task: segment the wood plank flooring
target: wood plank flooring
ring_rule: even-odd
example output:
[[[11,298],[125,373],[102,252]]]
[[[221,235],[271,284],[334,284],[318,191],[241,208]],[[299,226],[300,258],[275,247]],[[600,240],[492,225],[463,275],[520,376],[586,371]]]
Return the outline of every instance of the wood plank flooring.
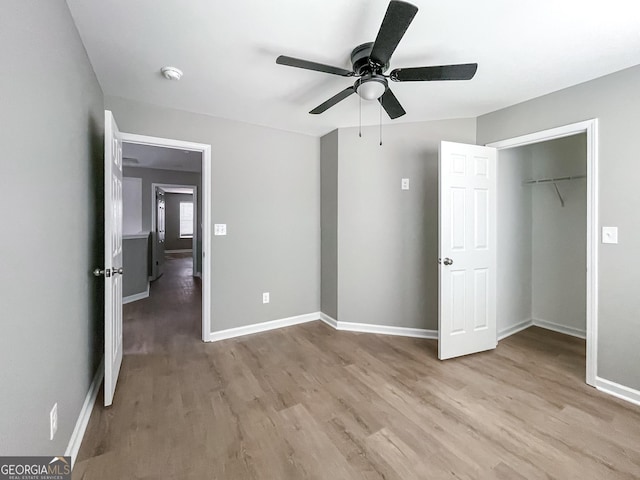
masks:
[[[106,409],[96,404],[74,471],[73,479],[331,479],[640,479],[640,408],[601,393],[584,384],[584,341],[533,327],[501,342],[497,350],[443,362],[437,360],[436,341],[335,331],[319,321],[206,345],[200,341],[200,292],[187,266],[188,259],[174,258],[167,261],[167,273],[153,285],[151,298],[127,306],[124,332],[126,352],[113,406]]]

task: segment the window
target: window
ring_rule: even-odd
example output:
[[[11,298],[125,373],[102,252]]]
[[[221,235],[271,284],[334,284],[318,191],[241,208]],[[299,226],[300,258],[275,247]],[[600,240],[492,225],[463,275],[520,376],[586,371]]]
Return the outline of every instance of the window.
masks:
[[[193,227],[194,223],[193,210],[193,202],[180,202],[180,238],[193,238]]]

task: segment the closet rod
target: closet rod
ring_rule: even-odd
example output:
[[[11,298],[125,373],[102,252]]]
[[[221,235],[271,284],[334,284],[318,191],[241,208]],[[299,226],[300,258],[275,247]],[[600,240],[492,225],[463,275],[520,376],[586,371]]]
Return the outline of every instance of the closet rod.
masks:
[[[586,175],[579,175],[575,176],[569,176],[550,178],[543,179],[539,179],[524,181],[523,184],[541,184],[554,183],[562,181],[566,181],[584,178],[586,178]]]
[[[586,175],[580,175],[576,176],[572,176],[558,177],[553,178],[524,181],[523,184],[527,185],[544,184],[552,184],[563,208],[565,205],[565,201],[560,192],[557,185],[557,182],[564,181],[586,178]]]

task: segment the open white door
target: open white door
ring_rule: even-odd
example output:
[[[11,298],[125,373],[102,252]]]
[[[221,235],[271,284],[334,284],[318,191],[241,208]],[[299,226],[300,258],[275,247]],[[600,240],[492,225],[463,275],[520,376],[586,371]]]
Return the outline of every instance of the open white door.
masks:
[[[122,233],[123,211],[122,188],[122,144],[117,126],[111,112],[105,110],[105,230],[104,234],[105,242],[105,263],[103,272],[105,283],[105,347],[104,402],[106,407],[112,404],[123,354],[122,344],[123,340],[122,331],[122,277],[123,273],[122,264]]]
[[[495,348],[497,343],[496,324],[496,149],[492,148],[441,141],[439,161],[439,233],[439,334],[438,353],[441,360]]]

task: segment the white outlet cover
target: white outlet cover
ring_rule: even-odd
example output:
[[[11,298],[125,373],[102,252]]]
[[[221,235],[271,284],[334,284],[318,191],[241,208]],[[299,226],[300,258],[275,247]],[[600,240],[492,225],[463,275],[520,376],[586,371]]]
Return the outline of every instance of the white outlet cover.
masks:
[[[214,224],[214,235],[217,236],[223,236],[227,234],[227,225],[225,224]]]
[[[409,190],[410,186],[410,182],[409,178],[402,178],[401,183],[401,189],[404,190]]]
[[[270,302],[270,296],[269,292],[264,292],[262,295],[263,300],[263,304],[266,304]]]
[[[602,244],[618,244],[618,227],[602,227]]]
[[[53,440],[57,431],[58,423],[57,403],[55,403],[51,411],[50,412],[50,440]]]

